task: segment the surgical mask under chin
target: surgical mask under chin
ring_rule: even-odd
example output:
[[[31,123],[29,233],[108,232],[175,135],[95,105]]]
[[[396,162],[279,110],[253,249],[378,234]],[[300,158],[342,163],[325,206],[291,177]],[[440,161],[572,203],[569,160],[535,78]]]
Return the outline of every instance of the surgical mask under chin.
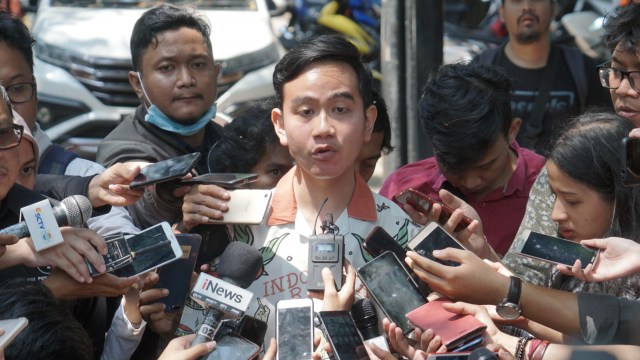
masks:
[[[147,109],[147,113],[144,120],[164,130],[184,136],[192,136],[203,128],[216,116],[217,106],[215,103],[211,106],[207,112],[194,123],[188,125],[177,123],[164,114],[160,109],[151,102],[147,94],[141,79],[140,73],[137,72],[144,96],[151,105]]]

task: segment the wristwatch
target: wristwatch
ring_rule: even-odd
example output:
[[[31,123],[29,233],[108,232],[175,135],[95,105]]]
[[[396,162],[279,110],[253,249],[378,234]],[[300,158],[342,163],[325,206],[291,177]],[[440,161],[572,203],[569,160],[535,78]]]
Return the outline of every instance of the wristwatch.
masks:
[[[496,311],[498,315],[507,320],[513,320],[519,317],[521,313],[520,304],[519,306],[521,291],[521,279],[512,275],[510,278],[510,286],[508,292],[507,297],[500,302],[496,307]]]

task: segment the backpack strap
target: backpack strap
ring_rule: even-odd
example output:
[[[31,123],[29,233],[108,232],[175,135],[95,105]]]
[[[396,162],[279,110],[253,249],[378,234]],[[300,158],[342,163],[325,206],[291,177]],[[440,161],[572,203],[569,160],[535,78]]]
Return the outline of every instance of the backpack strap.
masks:
[[[580,104],[580,109],[582,113],[586,108],[586,102],[588,90],[587,78],[585,70],[585,60],[584,56],[580,50],[576,48],[567,46],[562,46],[562,48],[565,60],[577,89],[577,93]]]
[[[76,153],[65,149],[61,146],[54,143],[47,148],[43,154],[38,167],[38,174],[43,174],[64,175],[69,164],[75,159],[80,156]]]

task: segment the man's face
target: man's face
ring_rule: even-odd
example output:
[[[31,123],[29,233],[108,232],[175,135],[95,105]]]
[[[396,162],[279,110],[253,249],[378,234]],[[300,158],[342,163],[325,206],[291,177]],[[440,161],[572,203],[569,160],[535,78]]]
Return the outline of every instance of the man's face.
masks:
[[[628,119],[634,123],[636,127],[640,127],[640,93],[631,88],[628,78],[624,77],[618,89],[609,89],[614,108],[617,114]],[[635,54],[619,51],[617,46],[612,56],[611,66],[626,71],[640,71],[640,52]],[[634,86],[640,89],[640,84],[635,83]]]
[[[0,59],[3,59],[0,63],[0,81],[4,86],[10,90],[13,85],[24,83],[34,83],[33,74],[26,60],[21,52],[14,48],[9,46],[6,42],[0,40]],[[23,117],[32,131],[35,127],[37,111],[37,99],[35,87],[34,86],[33,95],[30,101],[18,104],[13,104],[15,111]]]
[[[246,188],[253,189],[263,189],[267,190],[275,187],[284,174],[294,166],[293,159],[289,153],[288,149],[278,143],[275,143],[267,147],[260,160],[250,171],[260,176],[257,181],[248,183]]]
[[[376,114],[375,106],[370,105],[365,112],[356,72],[346,63],[331,61],[322,61],[310,65],[294,79],[283,86],[283,109],[273,109],[272,119],[282,145],[287,146],[300,169],[315,178],[333,179],[343,176],[353,176],[355,162],[364,141],[369,141]]]
[[[510,39],[514,40],[521,44],[529,44],[537,41],[545,34],[549,31],[549,26],[553,16],[555,4],[550,0],[505,0],[503,5],[500,6],[499,11],[501,17],[510,35]]]
[[[217,79],[219,72],[219,66],[215,65],[211,51],[207,46],[201,33],[193,29],[187,28],[163,32],[157,36],[157,42],[152,42],[143,54],[140,69],[142,80],[142,86],[135,72],[129,72],[129,79],[132,86],[141,100],[148,104],[142,89],[143,85],[149,100],[155,105],[166,115],[177,123],[192,124],[204,114],[216,100],[217,92]]]
[[[0,150],[0,200],[5,198],[8,192],[15,183],[17,178],[20,166],[20,160],[18,154],[18,147],[14,147],[10,149]],[[3,129],[13,125],[13,118],[11,112],[11,110],[4,101],[0,100],[0,129]]]
[[[370,140],[365,142],[362,147],[359,155],[356,161],[356,169],[364,179],[365,181],[369,181],[373,175],[378,161],[380,159],[382,152],[382,145],[384,138],[384,131],[377,131],[372,133]]]

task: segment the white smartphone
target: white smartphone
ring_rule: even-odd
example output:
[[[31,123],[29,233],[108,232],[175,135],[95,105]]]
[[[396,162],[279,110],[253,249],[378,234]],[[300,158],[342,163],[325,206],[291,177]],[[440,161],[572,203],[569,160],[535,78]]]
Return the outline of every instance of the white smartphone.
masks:
[[[442,261],[432,256],[433,250],[441,250],[450,247],[460,249],[465,249],[462,245],[443,228],[434,222],[430,222],[408,243],[408,247],[420,255],[429,259],[448,266],[459,266],[459,263],[451,261]]]
[[[583,269],[589,264],[595,264],[599,251],[598,249],[589,248],[582,245],[580,243],[527,230],[522,234],[525,239],[520,248],[514,249],[517,255],[530,257],[557,264],[562,264],[571,267],[577,259],[581,259],[581,265]]]
[[[182,257],[183,253],[180,245],[168,222],[162,222],[139,233],[126,238],[126,241],[129,247],[131,262],[127,265],[117,269],[112,272],[115,276],[124,277],[143,274],[177,260]]]
[[[277,359],[281,360],[294,359],[311,359],[313,351],[313,331],[314,327],[313,320],[314,316],[312,299],[306,298],[302,299],[280,300],[276,306],[276,318],[277,326],[276,330],[277,346]]]
[[[230,200],[228,204],[229,210],[223,214],[223,219],[211,219],[209,223],[226,224],[261,224],[268,210],[272,193],[270,190],[244,189],[230,190]]]
[[[0,320],[0,329],[4,330],[4,334],[0,336],[0,351],[6,348],[28,324],[28,320],[23,317],[11,319]]]

